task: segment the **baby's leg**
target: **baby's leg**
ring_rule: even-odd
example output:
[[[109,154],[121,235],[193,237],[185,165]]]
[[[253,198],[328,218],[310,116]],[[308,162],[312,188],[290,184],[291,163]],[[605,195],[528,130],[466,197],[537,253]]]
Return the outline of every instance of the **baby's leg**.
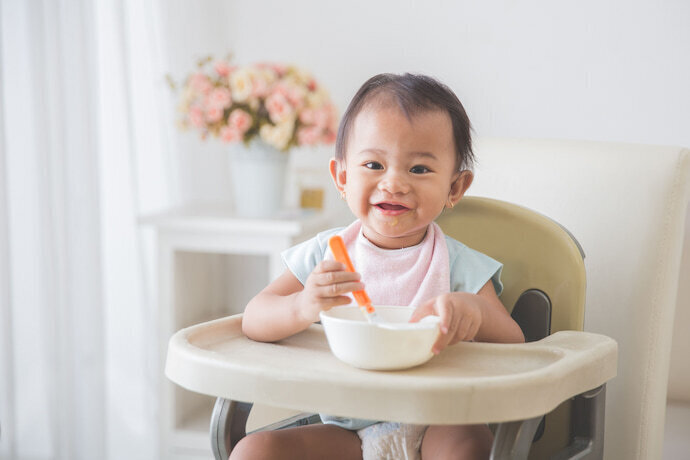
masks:
[[[489,459],[493,440],[493,436],[487,425],[439,425],[437,426],[429,426],[422,441],[421,452],[422,460],[434,460],[457,459],[468,460]]]
[[[230,460],[241,460],[245,459],[256,460],[267,459],[296,460],[325,459],[362,460],[361,442],[357,433],[337,426],[325,424],[310,425],[280,430],[260,432],[248,435],[237,444],[230,455]]]

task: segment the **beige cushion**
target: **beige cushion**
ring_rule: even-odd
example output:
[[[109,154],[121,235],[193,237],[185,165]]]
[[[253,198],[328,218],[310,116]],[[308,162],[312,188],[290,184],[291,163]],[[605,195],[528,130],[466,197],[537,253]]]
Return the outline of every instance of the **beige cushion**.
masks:
[[[690,183],[690,152],[681,148],[594,142],[534,140],[481,139],[474,145],[479,161],[474,182],[468,194],[497,198],[526,206],[557,220],[572,232],[582,245],[586,254],[587,285],[585,330],[605,334],[615,339],[619,345],[618,376],[608,384],[607,401],[605,459],[661,459],[670,352],[686,209]]]

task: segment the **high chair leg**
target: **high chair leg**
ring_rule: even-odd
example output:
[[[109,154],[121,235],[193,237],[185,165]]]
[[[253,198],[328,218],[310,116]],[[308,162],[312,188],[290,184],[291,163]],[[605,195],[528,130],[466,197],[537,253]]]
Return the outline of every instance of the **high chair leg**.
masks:
[[[246,424],[253,405],[252,403],[241,402],[218,397],[211,416],[210,429],[211,446],[215,460],[227,460],[233,448],[246,434]],[[254,432],[275,430],[311,424],[322,423],[318,414],[301,413],[294,416],[276,422],[253,431]]]
[[[605,402],[606,384],[576,396],[573,401],[571,417],[571,444],[554,456],[551,460],[582,460],[587,459],[598,460],[603,459],[604,438]]]
[[[253,404],[249,403],[235,401],[222,398],[217,398],[214,407],[211,419],[210,428],[211,446],[215,460],[227,460],[233,447],[246,435],[246,423]]]
[[[500,423],[495,434],[490,460],[526,460],[536,431],[543,417],[539,416],[534,418],[520,421],[508,422]]]

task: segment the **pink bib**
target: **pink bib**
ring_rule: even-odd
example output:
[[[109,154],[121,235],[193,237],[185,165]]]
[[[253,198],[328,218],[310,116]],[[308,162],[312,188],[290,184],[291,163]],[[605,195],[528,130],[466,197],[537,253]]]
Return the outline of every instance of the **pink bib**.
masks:
[[[448,292],[450,288],[449,256],[445,238],[439,226],[435,223],[431,223],[422,242],[412,247],[400,249],[383,249],[376,246],[364,237],[361,230],[361,221],[357,220],[340,232],[352,260],[355,270],[360,273],[366,289],[374,305],[382,305],[417,306],[429,299]],[[333,259],[329,249],[327,257]]]

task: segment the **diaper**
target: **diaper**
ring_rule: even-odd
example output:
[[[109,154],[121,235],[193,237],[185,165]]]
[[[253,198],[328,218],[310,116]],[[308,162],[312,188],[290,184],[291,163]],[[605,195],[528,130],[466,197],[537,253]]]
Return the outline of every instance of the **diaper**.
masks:
[[[420,460],[420,450],[423,437],[428,426],[422,425],[417,425],[389,422],[381,422],[356,431],[361,440],[363,460]]]

